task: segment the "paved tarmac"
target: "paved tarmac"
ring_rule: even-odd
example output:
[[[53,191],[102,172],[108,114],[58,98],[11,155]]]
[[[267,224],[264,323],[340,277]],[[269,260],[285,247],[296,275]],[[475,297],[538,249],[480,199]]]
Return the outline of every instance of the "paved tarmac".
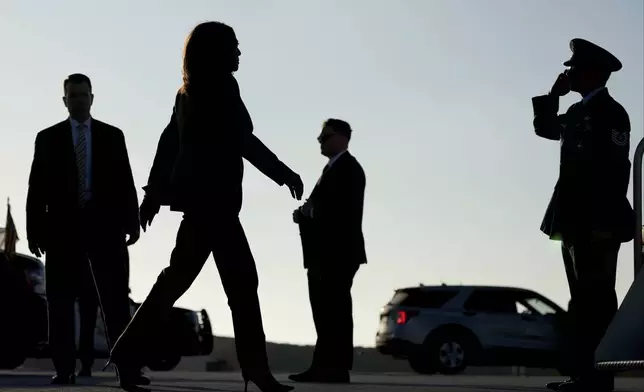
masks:
[[[405,391],[416,392],[425,391],[448,392],[480,392],[547,391],[543,384],[552,379],[547,377],[497,376],[424,376],[397,373],[399,374],[353,374],[351,385],[331,385],[297,384],[294,392],[351,392],[355,391],[384,392],[401,392]],[[37,391],[84,392],[113,392],[122,391],[117,386],[113,372],[96,373],[92,379],[79,379],[76,386],[70,387],[51,386],[49,382],[51,374],[47,372],[0,372],[0,392],[33,392]],[[157,373],[148,373],[153,382],[151,389],[156,392],[236,392],[243,391],[244,387],[239,373],[191,372],[161,372]],[[617,391],[644,391],[644,378],[622,378],[617,381]],[[277,375],[278,380],[286,382],[286,375]],[[248,391],[258,392],[258,388],[251,386]]]

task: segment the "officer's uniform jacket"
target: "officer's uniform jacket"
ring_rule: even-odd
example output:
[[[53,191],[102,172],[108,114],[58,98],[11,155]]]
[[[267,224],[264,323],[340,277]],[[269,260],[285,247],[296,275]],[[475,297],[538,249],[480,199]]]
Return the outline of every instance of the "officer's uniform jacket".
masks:
[[[552,239],[559,239],[589,234],[592,230],[611,235],[621,242],[629,242],[634,236],[634,214],[627,197],[631,164],[629,158],[630,134],[630,123],[628,115],[624,108],[610,96],[607,89],[603,88],[584,100],[574,104],[564,114],[558,115],[559,100],[557,96],[547,95],[532,98],[534,114],[533,126],[537,135],[547,139],[560,141],[561,147],[559,177],[540,229]]]

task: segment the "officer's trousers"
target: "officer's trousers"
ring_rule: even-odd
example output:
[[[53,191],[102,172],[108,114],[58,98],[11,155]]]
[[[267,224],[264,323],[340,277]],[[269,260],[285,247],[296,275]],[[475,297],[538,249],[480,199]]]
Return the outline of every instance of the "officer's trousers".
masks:
[[[603,337],[617,310],[617,300],[615,288],[617,259],[621,243],[612,239],[592,239],[588,236],[577,236],[563,242],[562,250],[571,296],[569,309],[570,333],[567,339],[571,349],[573,364],[573,375],[584,377],[600,377],[595,371],[595,362],[594,353],[599,343]],[[601,377],[613,378],[612,374],[601,373]]]
[[[258,296],[258,279],[255,262],[238,216],[220,216],[212,217],[208,215],[185,213],[177,234],[176,244],[171,256],[170,265],[162,271],[146,299],[141,305],[112,351],[124,351],[138,357],[140,350],[145,350],[144,356],[153,355],[154,346],[162,345],[161,341],[156,340],[152,332],[165,325],[174,304],[189,288],[200,272],[212,251],[232,314],[238,361],[243,373],[250,376],[268,372],[266,345]]]

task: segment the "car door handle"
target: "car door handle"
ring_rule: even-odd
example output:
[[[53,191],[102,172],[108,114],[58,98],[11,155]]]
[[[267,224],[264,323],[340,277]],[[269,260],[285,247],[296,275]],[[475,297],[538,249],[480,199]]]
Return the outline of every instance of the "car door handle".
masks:
[[[472,316],[476,315],[476,312],[472,311],[465,311],[462,313],[466,316]]]

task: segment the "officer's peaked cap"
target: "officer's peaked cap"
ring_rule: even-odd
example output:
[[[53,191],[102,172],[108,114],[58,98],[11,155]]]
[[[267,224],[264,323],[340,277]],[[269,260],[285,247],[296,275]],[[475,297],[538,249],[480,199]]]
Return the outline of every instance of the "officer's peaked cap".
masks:
[[[619,71],[622,67],[622,63],[612,54],[596,44],[580,38],[571,39],[570,46],[572,53],[571,59],[563,63],[566,66],[591,66],[605,71],[612,72]]]

